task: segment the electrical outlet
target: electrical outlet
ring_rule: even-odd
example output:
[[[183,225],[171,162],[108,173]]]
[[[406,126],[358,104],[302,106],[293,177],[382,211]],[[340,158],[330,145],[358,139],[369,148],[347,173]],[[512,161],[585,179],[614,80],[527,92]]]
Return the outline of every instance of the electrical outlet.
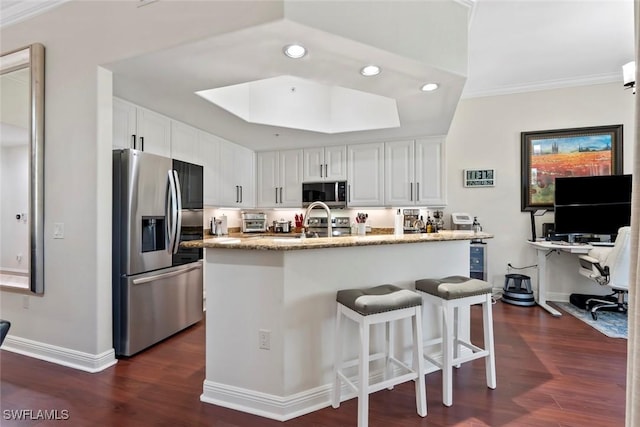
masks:
[[[53,238],[56,239],[64,239],[64,223],[54,223]]]
[[[262,329],[260,330],[259,331],[259,349],[270,350],[270,339],[271,331]]]

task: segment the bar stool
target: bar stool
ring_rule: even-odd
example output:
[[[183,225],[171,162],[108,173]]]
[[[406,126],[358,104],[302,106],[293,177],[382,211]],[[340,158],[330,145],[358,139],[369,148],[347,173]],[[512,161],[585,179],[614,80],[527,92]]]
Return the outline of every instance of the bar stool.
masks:
[[[356,393],[358,400],[358,427],[368,427],[368,394],[411,380],[415,380],[416,405],[418,414],[422,417],[427,415],[425,377],[422,343],[422,297],[415,292],[390,285],[383,285],[366,289],[350,289],[337,291],[337,311],[335,341],[334,380],[332,398],[332,407],[338,408],[341,401],[341,389],[343,381]],[[412,368],[395,358],[393,350],[394,346],[393,321],[412,318],[413,346],[413,364]],[[359,357],[351,361],[342,361],[342,316],[356,322],[359,327]],[[370,354],[370,325],[385,323],[385,352]],[[369,362],[384,359],[385,363],[383,381],[371,384],[369,378]],[[358,366],[358,378],[355,384],[343,373],[343,369]],[[391,377],[394,366],[405,372]]]
[[[494,345],[492,313],[492,285],[484,281],[461,276],[450,276],[442,279],[422,279],[415,282],[416,290],[420,292],[423,297],[424,301],[439,307],[442,313],[442,332],[441,337],[425,342],[425,346],[441,343],[442,349],[442,362],[438,361],[424,354],[425,359],[443,371],[443,405],[452,406],[452,366],[458,367],[463,363],[485,357],[485,365],[487,386],[494,390],[496,386],[496,379]],[[484,349],[464,340],[459,338],[459,307],[469,307],[474,304],[482,304],[483,316]],[[472,352],[462,355],[459,351],[462,345]]]

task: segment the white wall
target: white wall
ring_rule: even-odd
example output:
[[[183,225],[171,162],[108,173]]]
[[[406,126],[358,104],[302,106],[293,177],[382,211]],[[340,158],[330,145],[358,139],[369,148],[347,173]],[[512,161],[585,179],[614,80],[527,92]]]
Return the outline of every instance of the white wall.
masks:
[[[478,217],[486,232],[495,234],[495,238],[488,241],[488,272],[495,287],[503,287],[508,262],[516,266],[528,266],[536,263],[535,252],[524,242],[531,237],[529,212],[520,212],[521,169],[520,164],[520,132],[529,131],[618,124],[624,124],[624,172],[630,174],[634,147],[634,94],[623,89],[622,83],[580,87],[464,100],[459,104],[446,142],[448,175],[448,204],[446,212],[468,212]],[[589,285],[588,280],[577,275],[577,260],[568,256],[552,255],[550,259],[550,292],[566,299],[571,292],[589,293],[583,285]],[[462,184],[462,171],[467,168],[494,168],[496,172],[496,186],[489,188],[464,188]],[[552,213],[538,218],[538,236],[543,222],[554,222]],[[535,269],[521,271],[535,279]]]
[[[1,51],[6,52],[38,41],[46,47],[45,84],[45,238],[44,267],[45,292],[43,296],[28,296],[0,291],[0,316],[13,322],[10,337],[36,345],[36,351],[49,348],[54,356],[59,349],[89,369],[112,352],[111,313],[111,169],[110,96],[104,96],[110,89],[110,73],[98,66],[118,60],[258,23],[281,16],[281,6],[267,2],[159,2],[139,9],[136,1],[72,1],[27,21],[0,29]],[[53,223],[65,223],[65,239],[52,239]]]
[[[25,145],[2,147],[0,154],[0,270],[8,270],[16,272],[28,272],[30,253],[29,222],[15,219],[17,214],[29,214],[29,189],[28,185],[29,175],[29,147]]]

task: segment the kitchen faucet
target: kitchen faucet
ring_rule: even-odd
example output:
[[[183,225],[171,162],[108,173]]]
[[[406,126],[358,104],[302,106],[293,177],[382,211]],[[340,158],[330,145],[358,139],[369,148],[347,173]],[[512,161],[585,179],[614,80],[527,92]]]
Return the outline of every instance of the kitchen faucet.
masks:
[[[327,237],[332,237],[332,225],[330,208],[323,202],[319,201],[316,201],[311,203],[308,207],[304,215],[304,223],[303,225],[305,228],[308,227],[309,215],[312,209],[316,207],[322,207],[326,211],[327,215]]]

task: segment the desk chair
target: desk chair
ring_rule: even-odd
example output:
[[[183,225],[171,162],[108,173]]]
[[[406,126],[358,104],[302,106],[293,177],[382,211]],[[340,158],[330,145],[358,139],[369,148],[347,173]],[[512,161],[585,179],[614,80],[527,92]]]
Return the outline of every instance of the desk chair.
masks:
[[[11,324],[10,322],[2,319],[0,319],[0,344],[1,346],[10,328]]]
[[[628,292],[629,284],[630,256],[630,227],[620,227],[613,247],[596,247],[590,250],[588,254],[579,256],[580,267],[579,273],[603,286],[612,287],[613,293],[607,296],[591,298],[585,303],[594,320],[597,320],[598,310],[606,308],[612,308],[620,312],[627,312],[627,304],[624,296]]]

